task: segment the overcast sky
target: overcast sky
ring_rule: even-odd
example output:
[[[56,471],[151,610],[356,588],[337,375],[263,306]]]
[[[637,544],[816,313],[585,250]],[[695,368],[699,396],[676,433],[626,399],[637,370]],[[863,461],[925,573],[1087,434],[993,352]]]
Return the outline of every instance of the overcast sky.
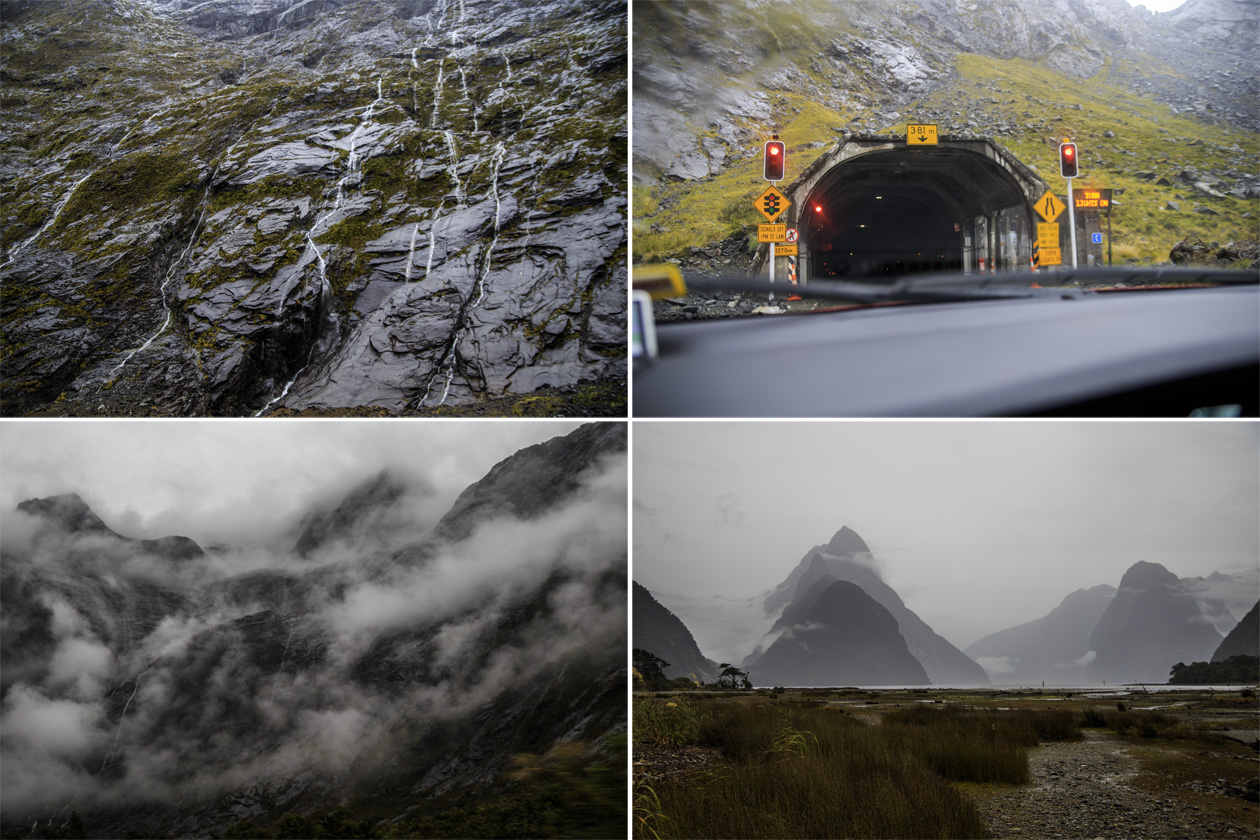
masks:
[[[110,527],[127,537],[149,539],[173,534],[188,535],[204,545],[222,542],[237,544],[265,540],[280,534],[316,500],[334,500],[386,466],[421,474],[451,498],[502,460],[523,447],[569,433],[581,423],[566,421],[302,421],[256,422],[224,420],[176,421],[6,421],[0,425],[0,501],[6,514],[24,499],[77,492]]]
[[[869,544],[886,580],[931,627],[961,649],[985,634],[1041,617],[1075,589],[1117,583],[1127,568],[1139,560],[1159,562],[1181,577],[1256,570],[1260,556],[1260,425],[1249,423],[978,422],[700,423],[636,421],[633,439],[633,576],[687,623],[707,656],[743,658],[729,637],[731,616],[755,618],[756,610],[741,601],[777,586],[813,547],[825,543],[845,524]]]

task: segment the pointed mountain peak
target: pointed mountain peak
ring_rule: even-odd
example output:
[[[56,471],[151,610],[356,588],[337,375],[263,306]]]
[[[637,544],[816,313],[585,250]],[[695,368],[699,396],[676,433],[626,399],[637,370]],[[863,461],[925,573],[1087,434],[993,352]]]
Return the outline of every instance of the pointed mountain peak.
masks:
[[[856,554],[871,554],[870,549],[861,537],[853,530],[844,525],[831,539],[824,548],[827,553],[843,557]]]
[[[40,517],[67,531],[113,533],[80,496],[74,493],[27,500],[18,504],[17,509],[29,515]]]
[[[1138,561],[1125,572],[1121,580],[1119,590],[1130,589],[1137,590],[1171,586],[1176,587],[1180,582],[1178,577],[1160,564],[1146,561]]]

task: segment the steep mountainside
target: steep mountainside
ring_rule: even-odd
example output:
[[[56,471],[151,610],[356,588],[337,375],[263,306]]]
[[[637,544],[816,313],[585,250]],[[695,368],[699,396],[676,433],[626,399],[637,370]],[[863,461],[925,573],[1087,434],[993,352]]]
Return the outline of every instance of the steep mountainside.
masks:
[[[1127,570],[1122,578],[1116,595],[1101,617],[1091,636],[1090,648],[1097,653],[1088,671],[1093,678],[1120,681],[1166,682],[1172,666],[1178,662],[1207,661],[1221,643],[1222,637],[1200,610],[1195,597],[1176,576],[1160,564],[1140,561]]]
[[[991,678],[1000,683],[1033,683],[1041,681],[1058,685],[1078,683],[1086,679],[1092,631],[1115,596],[1115,587],[1100,585],[1087,590],[1080,589],[1070,594],[1048,614],[1036,620],[986,636],[965,649],[966,653],[986,668]]]
[[[632,590],[633,612],[633,647],[647,651],[670,664],[662,672],[670,678],[695,676],[701,683],[715,682],[720,675],[720,670],[715,663],[703,655],[689,630],[679,618],[656,600],[648,589],[635,582]]]
[[[819,0],[782,4],[735,0],[707,4],[645,0],[634,5],[634,179],[635,259],[679,257],[685,265],[742,267],[760,217],[753,202],[766,185],[761,178],[761,144],[776,132],[787,144],[787,185],[831,147],[851,134],[904,134],[906,123],[936,123],[943,135],[991,137],[1061,191],[1056,147],[1067,136],[1080,144],[1082,175],[1093,185],[1123,190],[1113,221],[1116,260],[1167,261],[1172,245],[1190,233],[1221,242],[1255,238],[1260,199],[1260,77],[1254,55],[1260,24],[1258,0],[1192,0],[1172,14],[1155,14],[1119,0],[850,0],[841,4]],[[707,247],[730,237],[740,240],[736,250]]]
[[[1244,617],[1224,639],[1213,654],[1211,661],[1220,662],[1237,655],[1260,656],[1260,602],[1257,602]]]
[[[210,836],[245,820],[266,827],[285,814],[348,806],[358,817],[406,821],[433,810],[434,795],[507,795],[559,760],[572,776],[574,819],[624,823],[620,800],[595,806],[582,798],[595,777],[624,768],[626,611],[625,424],[592,425],[544,444],[544,452],[571,476],[567,487],[557,488],[535,447],[507,459],[468,491],[483,498],[510,472],[518,489],[546,484],[551,494],[522,517],[504,505],[462,509],[459,530],[418,534],[401,525],[425,494],[374,492],[398,482],[388,475],[369,482],[330,510],[310,517],[304,537],[318,530],[337,542],[314,545],[308,555],[277,552],[266,570],[233,575],[227,550],[211,549],[215,564],[202,563],[186,549],[164,555],[112,533],[76,498],[41,499],[23,506],[31,536],[2,557],[4,699],[3,830],[28,830],[35,819],[66,821],[72,807],[96,836]],[[367,538],[341,526],[352,509],[365,521],[391,523],[392,533]]]
[[[863,685],[924,685],[929,683],[927,672],[909,649],[892,614],[854,583],[821,576],[806,588],[802,587],[769,634],[773,638],[764,651],[759,648],[741,664],[753,685],[826,686]]]
[[[765,606],[767,614],[773,614],[783,609],[817,580],[826,577],[852,582],[892,614],[911,652],[923,666],[931,682],[940,685],[989,683],[988,678],[983,668],[934,631],[916,614],[907,608],[895,591],[885,583],[871,565],[872,558],[869,548],[857,533],[845,526],[832,537],[828,544],[811,549],[781,584],[766,597]]]
[[[172,415],[250,415],[275,411],[423,413],[498,397],[619,379],[625,372],[626,9],[623,2],[444,0],[11,0],[0,22],[4,119],[0,127],[0,278],[3,290],[0,390],[5,414]]]

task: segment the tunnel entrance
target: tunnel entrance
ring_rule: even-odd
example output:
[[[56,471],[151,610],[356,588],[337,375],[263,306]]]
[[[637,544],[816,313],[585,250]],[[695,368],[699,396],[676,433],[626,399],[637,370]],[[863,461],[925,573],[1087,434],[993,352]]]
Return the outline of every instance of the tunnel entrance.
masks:
[[[1045,182],[989,139],[943,137],[937,146],[908,147],[904,137],[858,136],[848,138],[813,165],[785,191],[792,203],[786,223],[800,232],[799,277],[878,281],[921,272],[982,272],[1029,267],[1036,230],[1032,203],[1047,190]]]

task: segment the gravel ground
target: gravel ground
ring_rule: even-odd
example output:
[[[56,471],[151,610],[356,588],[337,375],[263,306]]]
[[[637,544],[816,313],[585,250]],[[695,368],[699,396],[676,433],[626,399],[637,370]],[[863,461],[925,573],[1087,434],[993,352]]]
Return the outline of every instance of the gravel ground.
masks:
[[[1086,730],[1084,742],[1054,742],[1035,749],[1030,757],[1031,786],[977,797],[977,807],[998,838],[1105,838],[1109,840],[1218,840],[1224,838],[1254,838],[1260,835],[1260,827],[1231,824],[1205,815],[1197,807],[1129,786],[1139,767],[1128,746],[1107,733]]]

